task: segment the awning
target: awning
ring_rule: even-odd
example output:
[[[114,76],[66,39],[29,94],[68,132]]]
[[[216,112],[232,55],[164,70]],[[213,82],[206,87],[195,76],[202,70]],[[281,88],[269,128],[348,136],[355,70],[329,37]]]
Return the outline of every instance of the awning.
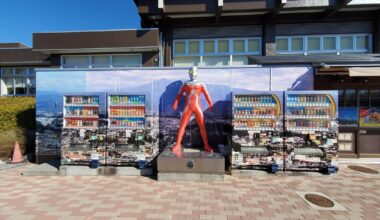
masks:
[[[354,68],[349,68],[349,76],[352,77],[379,77],[380,75],[380,67],[352,67]]]

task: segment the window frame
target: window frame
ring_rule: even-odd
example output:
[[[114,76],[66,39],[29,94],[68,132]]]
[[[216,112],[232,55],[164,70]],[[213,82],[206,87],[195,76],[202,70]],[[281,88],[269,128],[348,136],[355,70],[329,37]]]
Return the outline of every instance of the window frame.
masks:
[[[30,91],[31,85],[30,81],[33,76],[36,78],[35,71],[29,71],[36,68],[34,67],[27,66],[27,67],[22,66],[20,67],[1,67],[0,70],[0,83],[2,83],[3,75],[12,77],[12,85],[13,93],[11,94],[3,94],[1,90],[0,92],[2,93],[0,95],[3,96],[35,96],[35,94],[31,94]],[[16,77],[22,77],[25,81],[25,93],[23,94],[16,94]],[[24,74],[16,75],[16,68],[21,68],[25,69],[25,73]],[[12,74],[4,74],[3,71],[5,69],[12,69]]]
[[[372,33],[353,33],[351,34],[333,34],[311,35],[302,35],[280,36],[276,36],[276,40],[279,39],[287,39],[288,45],[288,50],[276,50],[276,55],[284,55],[301,54],[308,55],[306,54],[329,53],[334,53],[338,55],[341,53],[372,53]],[[342,37],[353,37],[353,49],[341,49],[340,45]],[[309,38],[320,38],[320,50],[309,50],[308,46]],[[324,37],[335,37],[335,50],[328,49],[324,50]],[[293,38],[303,38],[303,50],[292,50],[291,43]],[[368,41],[368,49],[358,49],[356,43],[357,37],[366,37]]]
[[[368,100],[368,107],[362,107],[360,104],[361,104],[359,100],[359,108],[359,109],[364,108],[362,109],[367,109],[378,108],[380,107],[373,106],[372,101],[372,97],[373,97],[371,92],[374,91],[379,91],[379,95],[380,93],[380,89],[358,89],[358,95],[360,100],[360,91],[366,91],[367,93],[366,97]]]
[[[90,68],[92,68],[108,68],[103,66],[104,67],[99,66],[101,65],[94,64],[94,57],[96,57],[107,56],[108,58],[108,66],[109,68],[112,64],[113,59],[110,58],[113,56],[101,54],[97,54],[95,55],[91,55],[90,58],[91,59],[90,64]],[[99,67],[96,67],[97,66]]]
[[[98,68],[128,68],[128,66],[124,67],[114,67],[113,64],[113,60],[114,56],[139,56],[139,67],[141,67],[143,66],[142,59],[142,53],[116,53],[118,54],[113,53],[111,54],[84,54],[86,55],[81,54],[67,55],[61,55],[60,58],[60,68],[71,68],[75,69]],[[73,66],[69,65],[64,64],[64,58],[67,57],[73,57],[75,56],[86,56],[88,59],[88,66],[77,66],[71,67]],[[109,60],[108,66],[106,67],[101,67],[94,64],[93,60],[93,58],[97,56],[108,56]]]
[[[206,66],[203,61],[205,57],[218,57],[218,56],[222,57],[229,56],[229,61],[227,65],[229,66],[233,66],[233,57],[235,56],[262,55],[262,37],[237,37],[235,38],[212,38],[196,39],[190,38],[192,39],[177,39],[173,40],[172,56],[173,58],[173,66],[176,66],[175,63],[176,58],[193,57],[199,57],[199,66]],[[193,41],[198,41],[200,47],[199,54],[189,53],[189,42]],[[234,52],[234,40],[244,40],[244,52]],[[218,42],[223,40],[227,40],[229,48],[227,52],[218,52]],[[258,40],[259,46],[257,51],[249,51],[249,40]],[[181,42],[185,43],[185,53],[179,53],[181,54],[176,53],[176,42]],[[213,42],[214,48],[213,52],[205,52],[205,42]]]
[[[113,65],[113,61],[115,56],[134,56],[138,55],[139,57],[139,67],[142,67],[143,63],[142,65],[142,54],[140,53],[130,53],[128,54],[110,54],[111,58],[110,59],[111,64],[110,62],[110,68],[128,68],[128,66],[122,67],[114,67]]]
[[[309,53],[322,53],[323,50],[324,52],[324,37],[326,36],[320,35],[311,35],[313,36],[309,36],[305,38],[306,40],[307,45],[306,46],[307,49],[305,50]],[[309,38],[319,38],[319,49],[317,50],[309,50]],[[336,39],[335,40],[336,42]]]
[[[183,42],[184,44],[185,50],[184,51],[186,52],[182,53],[179,53],[179,55],[186,55],[187,53],[187,42],[183,40],[179,40],[177,41],[173,41],[173,54],[176,54],[175,50],[176,52],[176,43],[179,42]]]
[[[304,53],[305,49],[305,40],[306,40],[304,36],[291,36],[293,37],[289,37],[288,42],[288,50],[290,51],[294,51],[296,53]],[[293,38],[294,39],[302,39],[302,50],[293,50],[292,45]]]
[[[74,54],[72,55],[61,55],[60,58],[60,67],[63,68],[71,68],[75,69],[90,68],[91,64],[91,56],[86,54],[82,55],[84,54]],[[64,63],[65,57],[80,57],[78,56],[83,57],[87,57],[87,62],[88,62],[87,64],[89,65],[85,66],[77,66],[71,67],[73,66]]]
[[[338,45],[338,41],[340,44],[340,37],[339,37],[335,35],[320,35],[321,39],[321,48],[320,53],[338,53],[338,48],[340,48],[340,45]],[[325,48],[324,44],[325,40],[324,38],[330,38],[328,37],[333,38],[331,37],[335,38],[335,49],[325,49],[324,46]]]

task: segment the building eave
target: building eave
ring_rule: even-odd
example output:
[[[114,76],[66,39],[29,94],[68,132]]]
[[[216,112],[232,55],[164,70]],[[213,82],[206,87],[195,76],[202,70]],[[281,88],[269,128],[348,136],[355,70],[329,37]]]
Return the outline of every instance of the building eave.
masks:
[[[150,52],[154,52],[159,51],[159,47],[157,46],[147,46],[145,47],[127,47],[107,48],[77,48],[57,49],[36,49],[33,51],[37,51],[46,54],[77,54],[98,53],[133,53]]]

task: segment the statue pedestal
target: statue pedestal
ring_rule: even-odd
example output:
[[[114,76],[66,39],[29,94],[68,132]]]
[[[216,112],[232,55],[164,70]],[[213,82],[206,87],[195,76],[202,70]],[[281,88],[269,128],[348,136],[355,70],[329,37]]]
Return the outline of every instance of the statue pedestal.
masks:
[[[209,153],[202,151],[190,151],[192,152],[184,151],[182,159],[173,154],[169,148],[167,148],[160,154],[157,161],[158,175],[158,180],[161,181],[190,180],[188,181],[224,181],[225,165],[225,160],[223,156],[219,153]]]

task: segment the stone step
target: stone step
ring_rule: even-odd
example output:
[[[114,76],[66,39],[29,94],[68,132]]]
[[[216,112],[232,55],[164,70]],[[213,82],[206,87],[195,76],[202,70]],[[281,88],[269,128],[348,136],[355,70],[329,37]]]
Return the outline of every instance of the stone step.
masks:
[[[51,164],[47,163],[42,163],[44,164],[36,165],[32,166],[24,170],[22,173],[23,176],[55,176],[59,175],[59,172],[57,168]]]

